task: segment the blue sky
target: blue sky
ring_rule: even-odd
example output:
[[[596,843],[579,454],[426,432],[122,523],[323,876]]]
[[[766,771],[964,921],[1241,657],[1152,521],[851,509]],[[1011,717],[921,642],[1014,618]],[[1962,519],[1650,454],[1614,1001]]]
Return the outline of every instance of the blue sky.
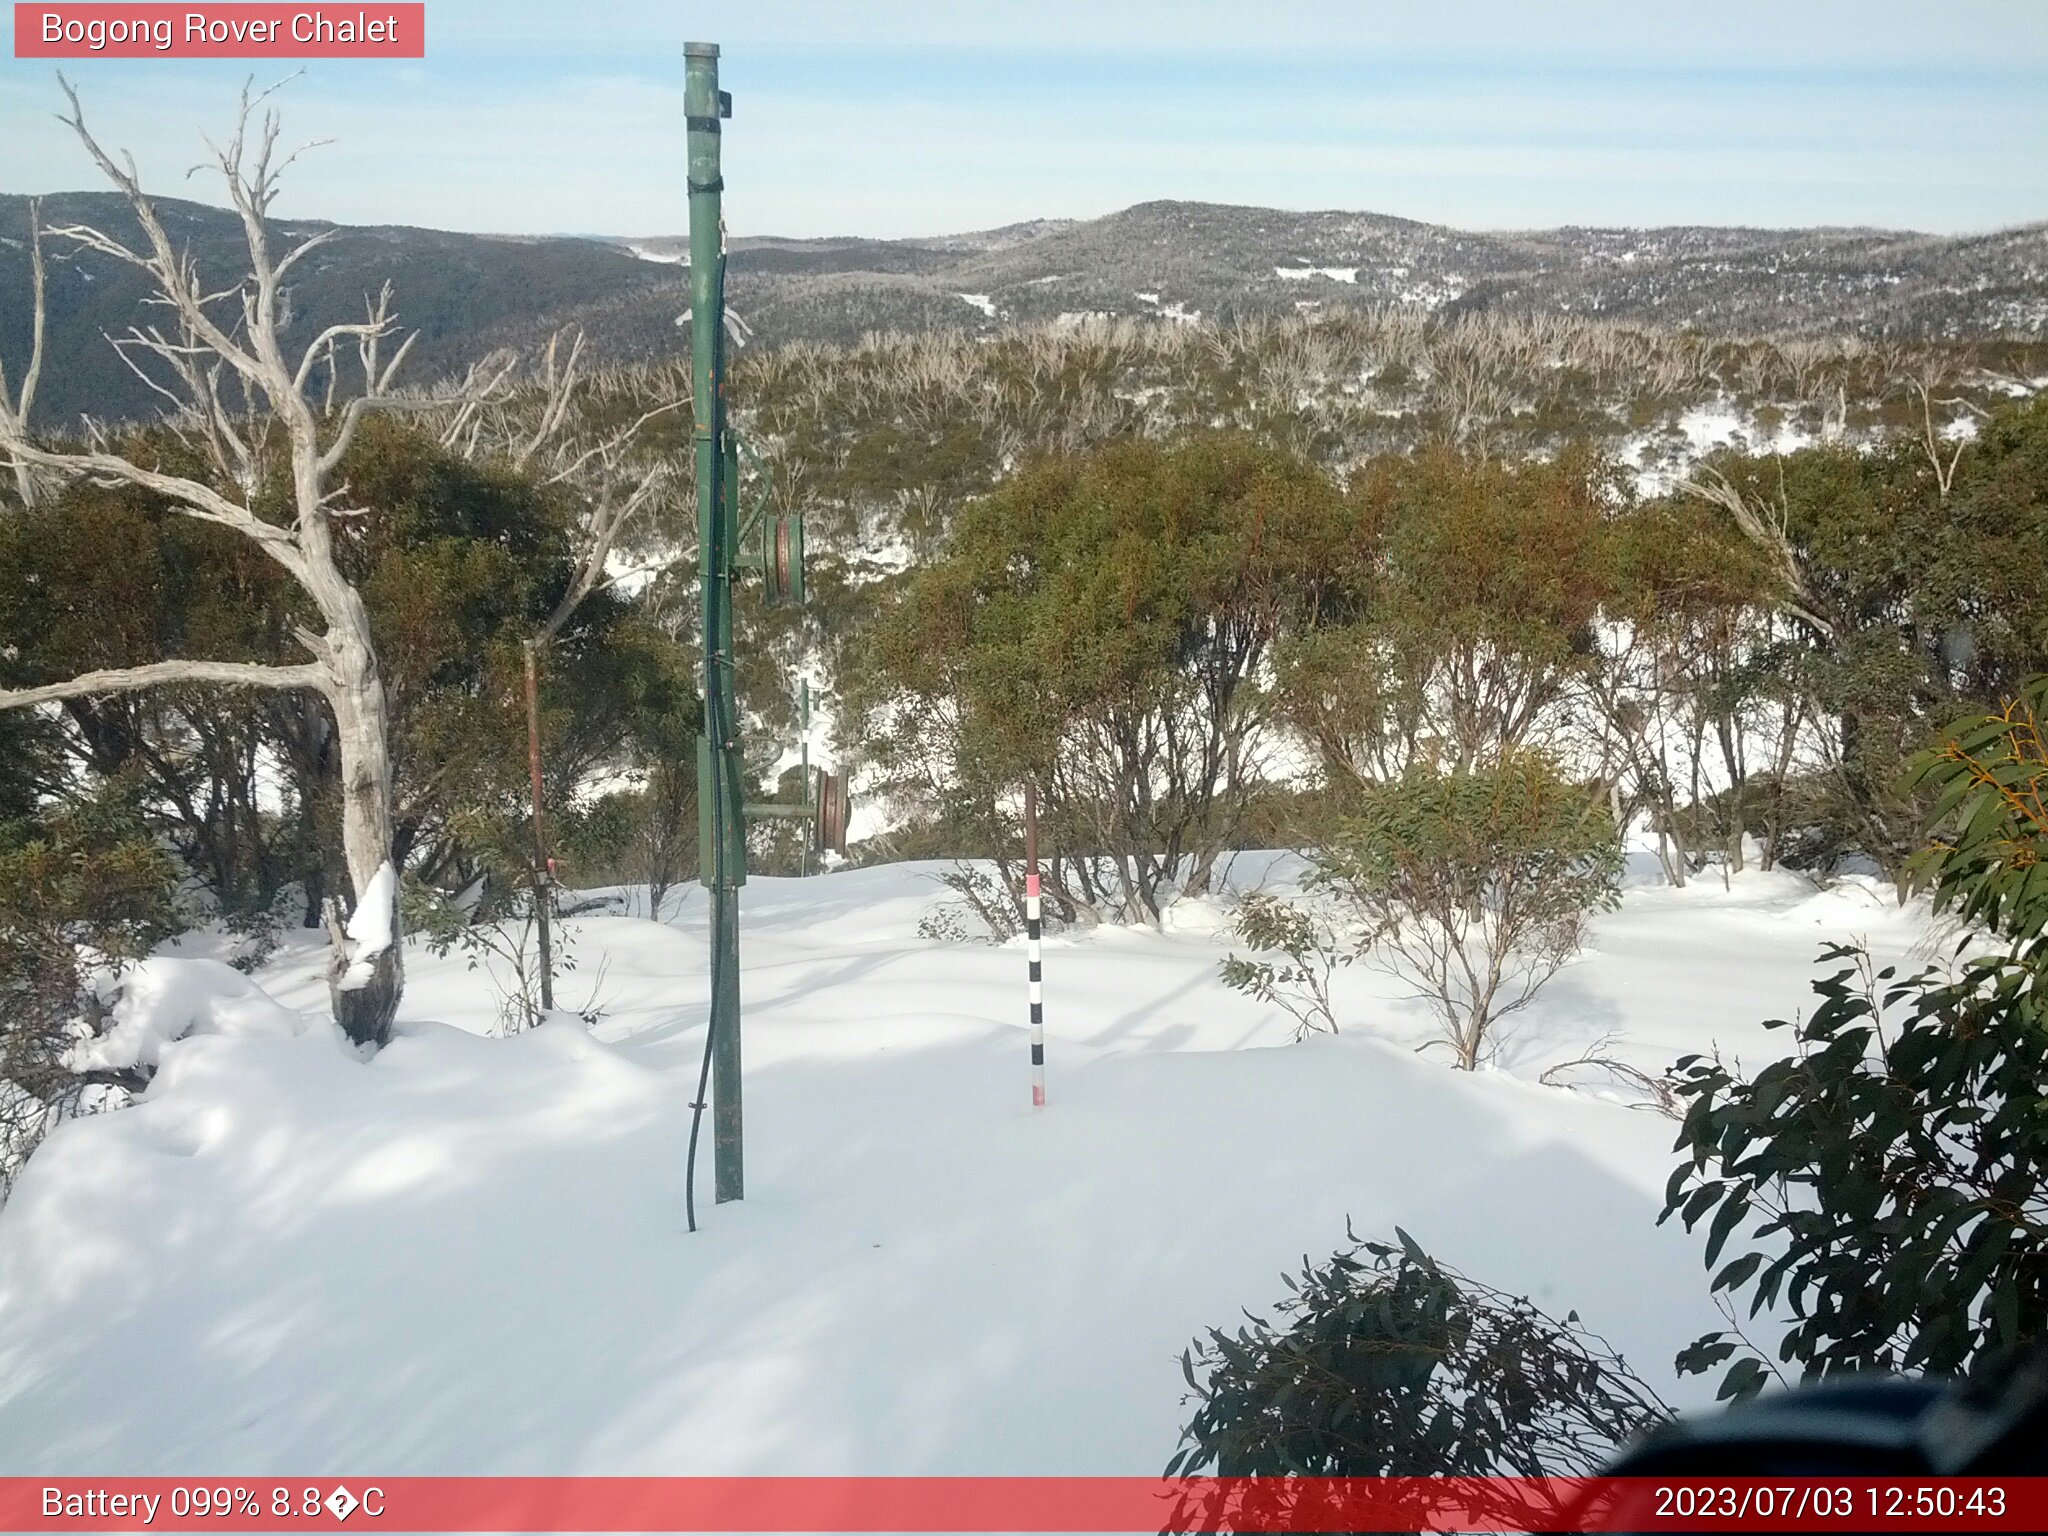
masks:
[[[2048,219],[2048,0],[1263,0],[1180,0],[747,0],[741,4],[428,0],[428,57],[414,62],[312,61],[284,96],[287,136],[335,140],[293,171],[282,206],[286,214],[508,232],[665,233],[683,228],[681,43],[718,40],[737,109],[726,138],[729,224],[740,233],[905,235],[975,229],[1035,216],[1089,217],[1159,196],[1302,208],[1367,209],[1480,229],[1619,223],[1873,224],[1951,232]],[[153,187],[211,197],[183,174],[224,119],[246,66],[228,62],[92,60],[67,65],[104,140],[132,148]],[[0,61],[0,192],[85,186],[90,167],[50,114],[59,99],[48,61],[13,59],[11,37]]]

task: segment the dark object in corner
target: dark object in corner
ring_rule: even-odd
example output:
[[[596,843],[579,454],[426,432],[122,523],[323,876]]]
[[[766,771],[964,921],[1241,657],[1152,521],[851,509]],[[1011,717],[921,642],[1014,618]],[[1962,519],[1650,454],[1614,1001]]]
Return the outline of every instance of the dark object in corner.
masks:
[[[1811,1385],[1746,1401],[1712,1416],[1686,1417],[1652,1431],[1621,1452],[1602,1476],[1634,1478],[1677,1477],[1982,1476],[2048,1476],[2048,1348],[2023,1351],[1969,1379],[1868,1376]],[[1597,1529],[1618,1529],[1613,1516]]]

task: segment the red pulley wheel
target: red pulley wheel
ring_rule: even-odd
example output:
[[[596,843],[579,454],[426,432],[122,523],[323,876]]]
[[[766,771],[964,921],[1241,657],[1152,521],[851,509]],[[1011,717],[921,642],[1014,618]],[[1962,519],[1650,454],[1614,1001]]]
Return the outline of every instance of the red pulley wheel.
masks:
[[[850,805],[844,776],[818,769],[815,793],[815,831],[818,848],[845,856],[847,847],[846,836]]]
[[[778,600],[785,600],[793,590],[793,557],[790,519],[777,516],[773,521],[772,580],[772,595]]]

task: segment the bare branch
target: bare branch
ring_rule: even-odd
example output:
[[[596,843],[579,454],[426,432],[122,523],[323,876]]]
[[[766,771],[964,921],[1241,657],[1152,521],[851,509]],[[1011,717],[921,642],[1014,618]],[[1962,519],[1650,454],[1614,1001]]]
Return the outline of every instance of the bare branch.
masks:
[[[148,196],[142,191],[132,158],[124,155],[124,164],[116,164],[87,128],[76,90],[61,73],[58,80],[72,108],[69,117],[59,116],[71,128],[98,167],[123,194],[141,225],[152,254],[146,256],[86,225],[56,232],[80,239],[83,244],[148,271],[155,278],[165,299],[175,306],[202,339],[239,370],[256,379],[262,373],[260,361],[240,345],[207,314],[194,263],[176,252]]]
[[[13,410],[16,419],[26,427],[31,412],[44,357],[47,313],[47,284],[46,263],[43,250],[39,199],[31,199],[28,210],[29,238],[32,272],[32,296],[33,308],[31,350]],[[6,387],[4,373],[0,373],[0,395],[4,395]]]
[[[593,446],[547,477],[543,483],[551,485],[571,479],[595,458],[609,465],[614,458],[646,425],[665,414],[689,405],[691,399],[684,397],[652,408],[608,439]]]
[[[170,660],[131,668],[94,671],[62,682],[19,690],[0,689],[0,709],[20,708],[65,699],[113,693],[134,692],[167,685],[211,684],[279,689],[322,688],[326,680],[325,670],[315,664],[288,666],[193,660]]]
[[[233,528],[259,543],[267,553],[294,575],[303,578],[306,564],[294,541],[291,530],[260,520],[244,507],[198,481],[145,468],[111,452],[52,452],[0,433],[0,450],[11,462],[49,469],[70,477],[89,477],[105,482],[132,484],[158,493],[177,502],[183,515]]]
[[[440,432],[440,446],[472,458],[476,456],[484,406],[496,399],[518,365],[518,354],[509,348],[492,353],[469,367],[456,393],[457,410]]]
[[[644,475],[625,499],[615,504],[608,499],[601,503],[586,533],[589,541],[569,588],[535,637],[535,646],[544,649],[561,630],[579,605],[605,583],[605,570],[615,541],[641,509],[651,502],[668,477],[659,468]]]
[[[1933,417],[1932,408],[1935,401],[1931,391],[1936,380],[1929,376],[1934,370],[1928,369],[1908,379],[1908,386],[1919,398],[1923,425],[1921,445],[1936,476],[1939,500],[1945,502],[1950,492],[1967,441],[1960,437],[1954,440],[1952,450],[1944,456],[1942,437]],[[1945,399],[1942,404],[1957,403]]]
[[[323,360],[331,362],[335,343],[346,337],[360,338],[383,333],[387,328],[386,322],[374,319],[366,322],[339,323],[328,326],[306,348],[294,377],[295,386],[303,389],[316,366]]]
[[[316,470],[323,481],[338,467],[351,445],[363,418],[373,411],[394,412],[431,410],[449,404],[445,398],[392,395],[357,396],[345,404],[340,415],[340,423],[330,445],[317,461]]]
[[[511,455],[513,466],[523,467],[560,427],[575,392],[584,344],[584,333],[576,328],[566,361],[558,369],[558,351],[566,331],[558,331],[549,339],[544,356],[543,386],[545,393],[545,404],[536,428],[526,442]]]
[[[390,393],[395,378],[420,334],[416,331],[409,334],[390,361],[372,380],[370,393],[374,396],[384,396]]]
[[[123,363],[139,381],[180,412],[190,409],[192,402],[188,397],[181,396],[157,381],[131,354],[130,348],[165,357],[175,350],[154,332],[147,335],[132,328],[127,337],[117,337],[105,332],[101,332]],[[180,375],[186,371],[179,367]]]
[[[31,349],[18,395],[10,399],[4,363],[0,358],[0,441],[10,434],[26,434],[44,356],[47,307],[46,278],[39,199],[31,199],[28,205],[28,236],[32,273],[32,296]],[[28,466],[16,462],[15,471],[18,493],[24,506],[34,506],[40,490]]]
[[[1825,616],[1810,589],[1787,532],[1789,513],[1782,500],[1774,507],[1755,506],[1724,475],[1710,466],[1699,466],[1694,476],[1678,481],[1676,488],[1722,508],[1732,516],[1741,532],[1771,560],[1786,592],[1786,609],[1825,638],[1833,640],[1837,627]]]

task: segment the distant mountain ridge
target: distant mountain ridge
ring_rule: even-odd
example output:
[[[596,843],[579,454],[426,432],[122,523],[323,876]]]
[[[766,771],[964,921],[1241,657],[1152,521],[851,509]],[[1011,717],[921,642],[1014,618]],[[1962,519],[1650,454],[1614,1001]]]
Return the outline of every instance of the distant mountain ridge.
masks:
[[[974,332],[1096,314],[1216,319],[1344,306],[1406,305],[1446,314],[1497,309],[1598,315],[1720,334],[1850,333],[1873,339],[2039,339],[2048,334],[2048,223],[1961,237],[1873,229],[1569,228],[1521,232],[1468,232],[1377,213],[1291,211],[1157,200],[1094,220],[1032,220],[993,230],[911,239],[742,237],[731,242],[729,298],[765,343],[802,339],[849,343],[870,331],[952,329]],[[583,324],[600,355],[621,360],[673,354],[685,344],[675,319],[688,305],[687,240],[672,236],[615,239],[471,235],[399,226],[349,227],[279,220],[280,235],[337,227],[338,236],[294,275],[294,327],[359,317],[365,295],[390,279],[404,324],[420,330],[415,378],[452,373],[496,345],[530,345],[561,324]],[[153,400],[102,339],[140,319],[141,276],[90,254],[56,263],[51,277],[50,356],[38,417],[47,421],[146,414]],[[27,349],[29,291],[26,198],[0,195],[0,355],[17,366]],[[240,227],[225,209],[162,198],[164,219],[210,275],[238,270]],[[81,193],[44,198],[45,222],[95,222],[123,233],[133,225],[113,194]]]
[[[1439,311],[1511,308],[1594,314],[1718,332],[1845,332],[1902,339],[2038,338],[2048,331],[2048,223],[1963,238],[1869,229],[1764,230],[1708,226],[1475,233],[1379,214],[1344,212],[1302,213],[1187,202],[1149,202],[1100,219],[1051,225],[1029,235],[976,248],[968,240],[887,242],[899,266],[868,259],[865,244],[774,241],[774,257],[735,245],[733,273],[759,279],[793,277],[801,264],[815,281],[806,289],[762,281],[758,324],[769,334],[813,330],[836,286],[849,314],[887,306],[879,278],[912,271],[917,292],[898,296],[907,324],[991,325],[1089,313],[1213,316],[1346,304],[1408,304]]]

